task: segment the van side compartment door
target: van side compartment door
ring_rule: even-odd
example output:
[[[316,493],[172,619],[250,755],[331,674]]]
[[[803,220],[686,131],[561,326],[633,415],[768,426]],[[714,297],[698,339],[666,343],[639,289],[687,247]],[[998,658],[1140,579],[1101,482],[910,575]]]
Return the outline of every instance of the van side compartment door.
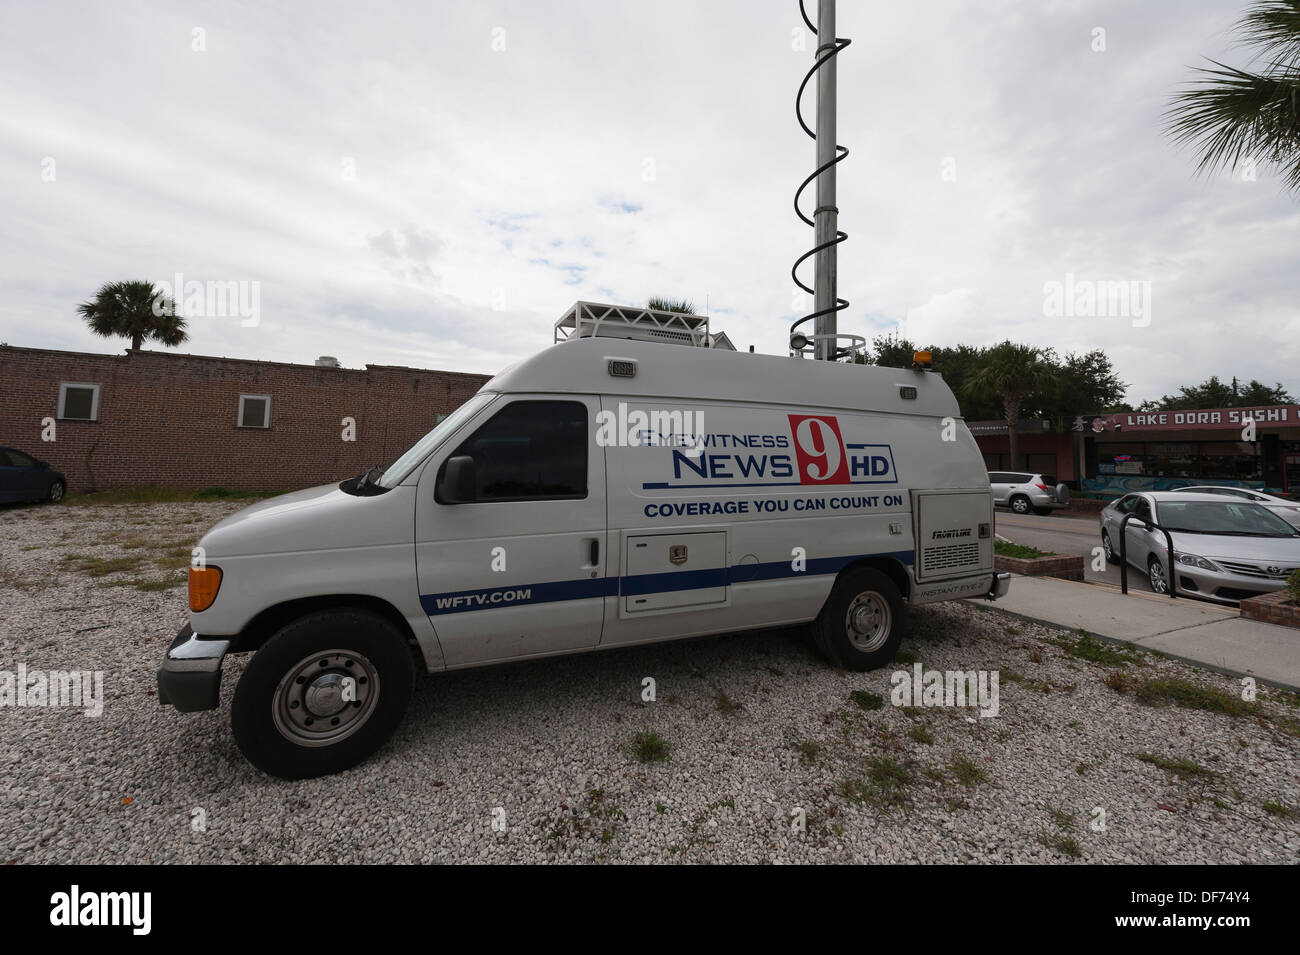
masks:
[[[494,414],[455,447],[439,451],[420,476],[416,521],[416,551],[420,599],[438,636],[448,667],[595,647],[601,640],[606,592],[617,586],[617,578],[607,578],[605,450],[596,443],[597,398],[581,396],[505,395]],[[474,501],[454,504],[440,498],[436,487],[450,457],[472,457],[476,487]]]

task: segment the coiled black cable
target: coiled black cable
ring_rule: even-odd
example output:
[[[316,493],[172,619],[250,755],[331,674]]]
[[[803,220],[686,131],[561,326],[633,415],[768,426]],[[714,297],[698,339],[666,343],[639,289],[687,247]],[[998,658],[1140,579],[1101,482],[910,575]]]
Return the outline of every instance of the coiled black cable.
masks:
[[[817,134],[804,120],[801,110],[801,99],[808,83],[821,67],[850,44],[851,40],[843,38],[834,38],[824,52],[819,52],[814,63],[801,82],[796,98],[796,117],[804,132],[816,142]],[[820,165],[799,185],[794,197],[794,208],[797,216],[807,225],[816,229],[815,220],[804,214],[800,206],[800,199],[805,188],[824,172],[847,157],[849,150],[840,144],[835,144],[836,155],[827,162]],[[802,263],[822,250],[843,242],[848,238],[847,233],[837,229],[835,236],[826,242],[819,243],[799,257],[792,267],[791,275],[795,285],[810,295],[815,295],[815,289],[802,282],[798,275],[798,268]],[[826,315],[848,308],[849,301],[839,297],[837,289],[836,301],[832,306],[814,311],[791,324],[790,331],[792,336],[800,325]],[[810,30],[816,37],[818,31],[808,16],[803,0],[799,0],[800,14]],[[850,352],[833,346],[831,358],[837,358]]]

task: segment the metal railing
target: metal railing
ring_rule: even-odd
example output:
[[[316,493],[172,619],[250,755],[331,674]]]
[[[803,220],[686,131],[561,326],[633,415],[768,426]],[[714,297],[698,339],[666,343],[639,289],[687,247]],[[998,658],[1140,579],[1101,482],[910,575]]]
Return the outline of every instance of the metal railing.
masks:
[[[1156,523],[1148,520],[1143,520],[1143,525],[1148,531],[1158,530],[1165,535],[1166,543],[1166,550],[1168,558],[1167,591],[1171,599],[1176,598],[1177,581],[1172,537],[1169,531]],[[1130,520],[1137,518],[1136,514],[1128,513],[1122,518],[1120,526],[1120,544],[1119,553],[1121,568],[1121,593],[1128,594],[1128,572],[1126,526]]]

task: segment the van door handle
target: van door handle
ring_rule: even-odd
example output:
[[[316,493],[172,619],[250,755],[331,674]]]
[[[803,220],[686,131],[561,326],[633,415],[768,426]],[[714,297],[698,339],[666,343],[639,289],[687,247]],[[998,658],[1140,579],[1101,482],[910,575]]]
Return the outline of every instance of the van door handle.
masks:
[[[592,538],[590,541],[589,560],[589,564],[594,567],[599,564],[599,538]]]

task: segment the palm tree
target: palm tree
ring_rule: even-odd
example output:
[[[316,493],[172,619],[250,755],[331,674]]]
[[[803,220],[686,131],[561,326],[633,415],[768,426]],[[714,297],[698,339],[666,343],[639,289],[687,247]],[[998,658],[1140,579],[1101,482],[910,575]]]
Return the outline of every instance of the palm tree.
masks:
[[[652,310],[691,314],[695,314],[693,302],[683,299],[674,299],[663,297],[651,296],[647,301],[646,308]]]
[[[187,339],[185,319],[176,314],[174,302],[157,290],[150,281],[126,281],[103,284],[94,300],[77,305],[77,310],[95,334],[105,337],[130,337],[132,350],[139,350],[146,339],[153,339],[167,346],[177,346]]]
[[[1018,460],[1018,445],[1017,430],[1022,403],[1026,397],[1045,391],[1052,385],[1055,373],[1053,366],[1041,349],[1015,343],[1008,340],[986,350],[980,358],[976,369],[966,383],[964,390],[970,398],[1001,398],[1009,437],[1010,468],[1015,470]]]
[[[1244,162],[1271,163],[1281,171],[1287,188],[1300,194],[1300,0],[1259,0],[1238,25],[1243,44],[1255,50],[1256,70],[1236,68],[1211,60],[1215,68],[1199,68],[1201,83],[1176,94],[1167,115],[1167,131],[1179,145],[1191,145],[1199,154],[1198,172],[1209,173],[1221,168],[1234,169]]]

